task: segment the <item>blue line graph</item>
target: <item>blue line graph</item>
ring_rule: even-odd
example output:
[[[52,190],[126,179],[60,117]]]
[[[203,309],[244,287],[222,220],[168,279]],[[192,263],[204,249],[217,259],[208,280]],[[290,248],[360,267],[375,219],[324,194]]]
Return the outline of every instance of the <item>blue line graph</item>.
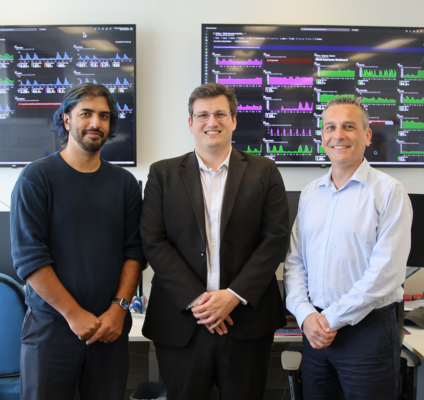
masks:
[[[61,82],[59,78],[58,77],[56,83],[38,83],[35,79],[33,83],[32,83],[27,79],[25,83],[23,83],[20,79],[19,81],[21,86],[72,86],[72,84],[67,81],[66,76],[64,79],[64,83]]]
[[[108,86],[132,86],[132,83],[129,83],[125,77],[122,84],[119,79],[120,78],[116,78],[116,79],[115,83],[102,83],[103,85]]]
[[[11,110],[9,106],[10,105],[6,105],[6,109],[3,109],[1,105],[0,106],[0,112],[12,112],[15,110]]]
[[[79,84],[82,84],[83,83],[82,79],[78,78],[77,78],[79,82]],[[97,84],[97,81],[93,78],[92,82],[93,84]],[[85,83],[90,83],[90,82],[87,77],[84,82]]]
[[[72,56],[71,58],[65,51],[64,56],[62,58],[59,52],[57,52],[56,57],[49,58],[43,57],[38,57],[38,56],[34,51],[34,54],[32,58],[27,52],[25,57],[24,58],[21,54],[20,56],[20,60],[29,60],[27,61],[35,60],[40,60],[38,61],[46,60],[50,60],[48,61],[55,60],[72,60]]]
[[[125,54],[125,52],[123,57],[120,57],[118,53],[117,52],[115,57],[98,57],[95,55],[94,54],[91,58],[87,55],[84,57],[81,56],[81,55],[77,58],[80,60],[125,60],[130,61],[133,59],[129,57]]]
[[[124,106],[122,109],[121,106],[120,107],[119,103],[117,103],[117,107],[119,111],[123,111],[132,112],[132,109],[129,108],[127,104],[124,104]]]

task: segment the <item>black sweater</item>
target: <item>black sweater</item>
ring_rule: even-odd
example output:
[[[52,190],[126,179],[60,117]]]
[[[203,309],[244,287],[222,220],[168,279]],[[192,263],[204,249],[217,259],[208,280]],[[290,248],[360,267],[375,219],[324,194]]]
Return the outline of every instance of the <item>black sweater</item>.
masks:
[[[12,252],[15,267],[19,276],[24,279],[41,267],[51,265],[61,282],[82,308],[98,316],[108,309],[117,289],[123,265],[124,259],[133,259],[145,263],[142,253],[139,226],[141,207],[141,194],[136,180],[132,174],[101,159],[101,167],[95,173],[81,173],[69,166],[62,158],[58,152],[43,159],[33,162],[24,168],[12,192],[11,213],[11,230]],[[49,305],[27,284],[27,304],[35,309],[54,313],[58,313]]]

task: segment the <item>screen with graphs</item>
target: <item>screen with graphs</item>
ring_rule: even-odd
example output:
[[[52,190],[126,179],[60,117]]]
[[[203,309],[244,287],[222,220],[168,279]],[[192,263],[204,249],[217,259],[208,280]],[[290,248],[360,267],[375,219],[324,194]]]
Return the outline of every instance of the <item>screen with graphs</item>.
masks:
[[[424,28],[354,27],[318,26],[224,25],[202,24],[202,83],[215,82],[234,87],[238,101],[237,128],[233,135],[233,148],[268,157],[283,165],[325,165],[330,163],[321,144],[322,112],[327,102],[337,96],[361,96],[370,116],[370,127],[373,132],[371,145],[366,149],[365,155],[370,163],[379,166],[424,166]]]
[[[114,94],[118,102],[119,118],[116,137],[105,144],[102,150],[102,157],[110,162],[124,166],[135,166],[136,159],[135,90],[135,25],[93,25],[86,26],[0,26],[0,166],[22,166],[61,149],[57,140],[57,135],[53,130],[53,114],[59,107],[64,94],[75,85],[86,82],[103,84]]]

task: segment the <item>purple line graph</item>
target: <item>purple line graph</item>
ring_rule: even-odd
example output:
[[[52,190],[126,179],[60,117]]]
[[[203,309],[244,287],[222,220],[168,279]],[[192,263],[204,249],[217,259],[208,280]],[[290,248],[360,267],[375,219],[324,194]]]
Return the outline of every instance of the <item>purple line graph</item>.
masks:
[[[291,77],[285,78],[287,77],[269,77],[269,84],[274,85],[294,85],[301,86],[299,85],[306,86],[312,86],[313,84],[313,77],[294,77],[296,78]]]
[[[300,101],[299,104],[298,108],[284,108],[284,106],[281,107],[281,111],[312,111],[313,109],[313,104],[312,102],[310,106],[307,101],[306,103],[305,101],[305,105],[304,107]]]
[[[255,105],[249,106],[251,105],[246,105],[244,106],[240,104],[237,108],[238,111],[260,111],[262,110],[262,106],[260,104],[259,106]]]
[[[230,75],[228,78],[218,78],[218,83],[226,85],[262,85],[262,78],[260,77],[248,79],[232,79]]]
[[[224,66],[262,66],[262,60],[257,60],[259,59],[252,60],[250,59],[246,61],[236,61],[231,59],[225,60],[227,59],[223,59],[221,60],[217,59],[217,65]]]
[[[310,129],[307,131],[304,130],[306,129],[302,129],[301,133],[300,131],[299,133],[299,129],[296,129],[294,133],[292,129],[289,129],[288,133],[285,128],[284,130],[283,128],[283,132],[280,132],[280,130],[278,127],[276,132],[275,133],[271,127],[269,134],[270,132],[271,136],[273,134],[307,134],[311,135],[312,133],[311,129]]]

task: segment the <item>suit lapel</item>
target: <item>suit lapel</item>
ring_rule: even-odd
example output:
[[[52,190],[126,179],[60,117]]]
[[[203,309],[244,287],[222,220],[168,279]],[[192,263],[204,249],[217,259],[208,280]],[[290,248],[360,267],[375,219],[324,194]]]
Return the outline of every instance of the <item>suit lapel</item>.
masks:
[[[205,247],[207,242],[206,237],[205,218],[204,201],[200,176],[199,165],[195,154],[194,152],[189,154],[187,158],[182,163],[181,170],[181,174],[185,184],[197,222]]]
[[[227,224],[230,217],[236,201],[239,189],[247,164],[244,156],[233,148],[231,153],[228,173],[225,191],[222,208],[221,219],[220,235],[221,241]]]

